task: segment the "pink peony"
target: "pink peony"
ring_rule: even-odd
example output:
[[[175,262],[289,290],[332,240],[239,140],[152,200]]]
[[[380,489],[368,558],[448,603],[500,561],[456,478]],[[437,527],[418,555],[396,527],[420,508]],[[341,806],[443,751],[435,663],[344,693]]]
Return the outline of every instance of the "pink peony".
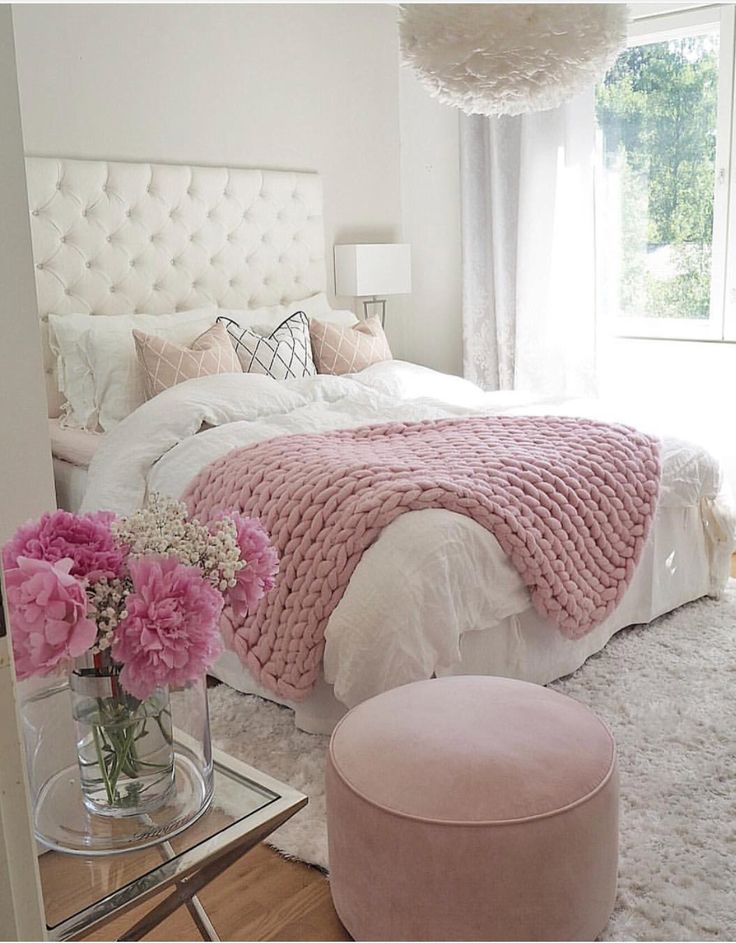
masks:
[[[35,675],[47,675],[70,659],[80,656],[95,643],[97,632],[96,624],[86,617],[87,601],[84,585],[71,574],[73,562],[70,558],[52,562],[21,556],[17,558],[15,567],[6,571],[5,575],[11,631],[17,676],[22,679]]]
[[[279,565],[278,553],[271,543],[268,535],[259,520],[234,513],[227,515],[235,522],[237,533],[237,541],[242,559],[246,565],[236,573],[236,586],[228,590],[228,600],[237,619],[242,619],[256,607],[265,594],[273,588]]]
[[[62,510],[53,512],[44,514],[38,522],[30,522],[20,527],[13,538],[3,548],[3,563],[6,570],[14,569],[20,556],[51,562],[69,558],[72,562],[71,575],[94,582],[103,577],[114,578],[120,575],[124,553],[116,546],[109,527],[116,517],[110,512],[98,512],[93,514],[75,515]]]
[[[222,595],[206,581],[198,568],[181,564],[174,558],[148,557],[131,561],[129,565],[133,588],[126,601],[127,616],[118,626],[112,648],[112,657],[124,666],[120,676],[123,686],[136,697],[144,701],[158,686],[180,686],[201,677],[214,662],[222,649],[218,623],[223,605]]]

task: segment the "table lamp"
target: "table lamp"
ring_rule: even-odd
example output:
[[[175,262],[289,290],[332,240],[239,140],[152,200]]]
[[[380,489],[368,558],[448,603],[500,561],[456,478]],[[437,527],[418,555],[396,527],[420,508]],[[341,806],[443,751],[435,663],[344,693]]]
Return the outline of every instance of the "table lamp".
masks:
[[[369,306],[380,306],[381,323],[385,325],[386,298],[381,296],[409,293],[411,289],[411,247],[407,244],[359,244],[355,245],[335,245],[334,250],[336,295],[363,297],[364,317],[369,317]]]

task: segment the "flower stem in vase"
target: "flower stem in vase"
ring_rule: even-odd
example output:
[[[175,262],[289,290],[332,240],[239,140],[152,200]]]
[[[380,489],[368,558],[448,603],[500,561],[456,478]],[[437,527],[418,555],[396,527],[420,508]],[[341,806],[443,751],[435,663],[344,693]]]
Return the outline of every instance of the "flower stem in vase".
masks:
[[[168,688],[157,688],[146,700],[140,700],[127,693],[119,681],[120,667],[107,656],[94,655],[92,659],[76,663],[70,677],[83,799],[88,809],[98,814],[116,817],[153,811],[166,801],[174,784],[174,758]]]

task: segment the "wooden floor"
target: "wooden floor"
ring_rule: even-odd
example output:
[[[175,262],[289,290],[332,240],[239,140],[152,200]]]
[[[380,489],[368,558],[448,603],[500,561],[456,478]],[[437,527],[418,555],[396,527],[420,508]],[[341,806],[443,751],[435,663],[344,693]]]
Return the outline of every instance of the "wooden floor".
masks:
[[[221,940],[343,941],[351,939],[340,922],[332,905],[328,881],[318,870],[299,863],[286,860],[266,845],[260,845],[213,882],[199,896]],[[201,939],[188,912],[183,907],[144,939],[160,941],[195,941]],[[123,933],[153,905],[150,901],[85,938],[91,940],[114,940]]]

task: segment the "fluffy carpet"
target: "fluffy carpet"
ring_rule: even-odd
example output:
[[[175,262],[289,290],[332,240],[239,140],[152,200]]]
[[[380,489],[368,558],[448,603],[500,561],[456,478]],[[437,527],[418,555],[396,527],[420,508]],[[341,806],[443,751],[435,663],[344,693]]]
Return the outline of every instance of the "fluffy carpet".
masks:
[[[602,940],[736,940],[736,596],[736,581],[732,580],[723,599],[695,602],[647,627],[624,630],[577,672],[552,686],[592,707],[612,728],[618,744],[621,779],[621,836],[618,897],[615,911]],[[276,833],[270,842],[283,853],[327,869],[323,771],[327,738],[296,731],[291,711],[221,685],[209,692],[214,740],[219,747],[301,790],[310,797],[309,805]]]

